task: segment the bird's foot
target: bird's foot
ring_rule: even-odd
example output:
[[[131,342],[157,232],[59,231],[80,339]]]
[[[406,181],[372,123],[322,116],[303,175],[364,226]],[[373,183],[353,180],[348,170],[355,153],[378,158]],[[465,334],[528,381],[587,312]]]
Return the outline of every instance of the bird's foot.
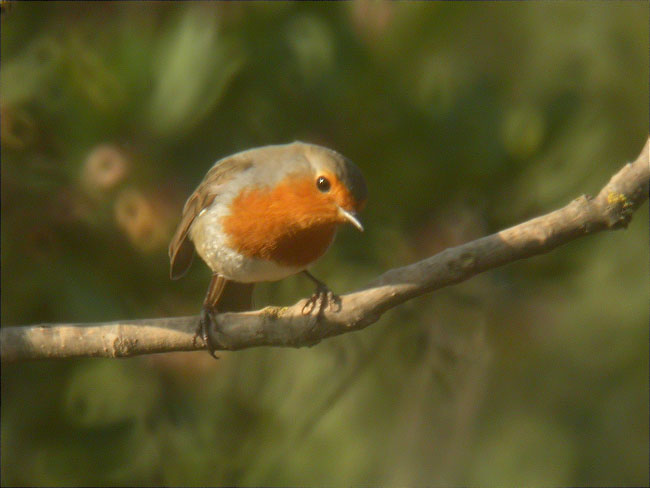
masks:
[[[328,308],[334,311],[340,311],[341,307],[341,300],[339,296],[335,294],[322,282],[317,280],[312,277],[312,279],[316,282],[317,286],[316,290],[305,304],[302,310],[303,315],[310,315],[313,311],[317,309],[317,315],[319,316]]]
[[[218,324],[214,315],[214,310],[204,306],[201,311],[198,328],[197,326],[193,340],[193,344],[196,345],[196,341],[200,336],[203,341],[209,354],[216,359],[220,358],[215,354],[216,348],[212,340],[211,341],[210,330],[212,326],[217,327]]]

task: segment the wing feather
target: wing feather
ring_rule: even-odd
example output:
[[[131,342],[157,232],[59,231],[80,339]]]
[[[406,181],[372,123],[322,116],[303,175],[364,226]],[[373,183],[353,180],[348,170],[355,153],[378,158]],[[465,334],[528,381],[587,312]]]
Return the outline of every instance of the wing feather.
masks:
[[[220,192],[222,185],[231,179],[237,174],[250,168],[253,164],[250,158],[237,154],[219,161],[211,168],[197,188],[188,199],[184,206],[180,223],[170,243],[168,251],[170,259],[170,278],[175,279],[182,277],[190,267],[193,259],[194,249],[189,237],[189,231],[194,220],[204,209],[211,205]]]

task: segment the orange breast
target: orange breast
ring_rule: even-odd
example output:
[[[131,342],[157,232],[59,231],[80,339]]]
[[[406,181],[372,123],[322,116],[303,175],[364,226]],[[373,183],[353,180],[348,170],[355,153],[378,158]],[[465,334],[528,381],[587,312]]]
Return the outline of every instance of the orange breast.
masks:
[[[229,236],[229,246],[248,257],[263,259],[290,266],[306,266],[324,254],[334,238],[339,220],[338,212],[334,204],[318,191],[311,178],[295,178],[278,185],[273,189],[255,189],[243,192],[231,202],[231,213],[222,220],[224,232]]]

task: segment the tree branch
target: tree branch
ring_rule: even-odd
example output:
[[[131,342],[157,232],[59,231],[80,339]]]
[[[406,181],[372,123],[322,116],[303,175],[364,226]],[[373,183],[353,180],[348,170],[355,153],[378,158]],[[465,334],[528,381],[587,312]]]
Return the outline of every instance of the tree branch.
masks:
[[[650,180],[650,138],[636,161],[625,165],[595,197],[582,196],[560,209],[489,236],[445,250],[431,257],[408,266],[389,270],[360,290],[341,297],[340,311],[324,311],[320,318],[301,313],[306,301],[302,300],[290,307],[267,307],[261,310],[242,313],[226,313],[218,315],[219,330],[211,330],[213,343],[223,350],[235,350],[258,346],[288,346],[297,347],[316,344],[325,338],[365,328],[378,320],[384,312],[412,298],[468,279],[479,273],[522,259],[548,252],[577,238],[606,230],[612,230],[626,227],[635,211],[648,197],[648,187]],[[194,341],[194,332],[198,323],[198,316],[77,324],[44,324],[28,326],[4,327],[0,330],[1,350],[2,362],[34,359],[85,357],[126,357],[152,353],[204,349],[203,341]]]

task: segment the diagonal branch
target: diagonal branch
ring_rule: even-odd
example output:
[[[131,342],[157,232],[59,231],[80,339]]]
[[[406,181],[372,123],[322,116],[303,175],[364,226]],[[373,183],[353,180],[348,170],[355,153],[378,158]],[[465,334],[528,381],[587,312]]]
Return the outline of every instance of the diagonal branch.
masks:
[[[548,252],[577,238],[603,231],[626,227],[635,211],[648,197],[648,187],[650,180],[650,138],[638,158],[615,174],[596,197],[581,196],[562,208],[502,231],[462,245],[450,248],[417,263],[387,271],[361,290],[342,296],[340,311],[325,311],[318,321],[313,315],[303,315],[302,310],[306,302],[302,300],[290,307],[267,307],[261,310],[242,313],[226,313],[218,315],[219,330],[211,330],[213,343],[223,350],[235,350],[258,346],[288,346],[297,347],[316,344],[325,338],[364,328],[377,321],[384,312],[412,298],[468,279],[479,273],[522,259]],[[3,327],[0,332],[2,362],[32,359],[86,357],[127,357],[144,354],[202,349],[201,341],[193,342],[198,316],[78,324],[45,324],[15,327]]]

